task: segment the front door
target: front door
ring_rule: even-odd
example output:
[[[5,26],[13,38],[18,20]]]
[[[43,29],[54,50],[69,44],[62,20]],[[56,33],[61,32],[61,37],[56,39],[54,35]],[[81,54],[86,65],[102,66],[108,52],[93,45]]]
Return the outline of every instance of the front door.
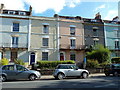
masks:
[[[33,52],[32,51],[30,61],[30,65],[35,63],[35,53]]]
[[[60,61],[64,61],[64,53],[60,53]]]
[[[11,62],[14,62],[15,59],[17,59],[17,51],[11,51]]]

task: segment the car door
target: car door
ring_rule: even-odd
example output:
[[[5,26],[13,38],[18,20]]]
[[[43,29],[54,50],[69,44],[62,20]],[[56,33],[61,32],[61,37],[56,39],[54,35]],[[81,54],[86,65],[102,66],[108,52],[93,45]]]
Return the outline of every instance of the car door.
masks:
[[[72,65],[70,65],[69,67],[68,65],[67,76],[80,76],[80,72],[76,66]]]
[[[28,79],[29,73],[29,71],[24,67],[20,65],[16,65],[16,79]]]
[[[15,79],[16,78],[16,74],[14,65],[7,65],[2,68],[2,73],[5,73],[7,75],[7,79]]]

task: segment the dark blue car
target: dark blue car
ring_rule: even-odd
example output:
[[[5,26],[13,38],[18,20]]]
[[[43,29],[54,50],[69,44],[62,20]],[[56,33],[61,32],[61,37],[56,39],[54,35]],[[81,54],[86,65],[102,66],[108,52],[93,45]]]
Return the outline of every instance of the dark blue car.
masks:
[[[108,76],[112,74],[113,76],[117,76],[120,75],[120,64],[109,64],[111,65],[106,65],[104,71],[105,75]]]

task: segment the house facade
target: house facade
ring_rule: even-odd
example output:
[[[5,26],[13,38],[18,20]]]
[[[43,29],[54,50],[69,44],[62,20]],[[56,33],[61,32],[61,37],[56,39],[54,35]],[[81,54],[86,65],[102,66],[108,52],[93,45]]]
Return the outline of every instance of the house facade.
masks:
[[[98,15],[97,13],[94,19],[91,19],[83,18],[84,22],[84,35],[86,48],[88,48],[88,49],[98,44],[100,44],[105,45],[104,30],[104,24],[102,20],[101,21],[101,16],[98,12]]]
[[[84,50],[85,46],[84,41],[84,32],[83,23],[82,25],[83,21],[82,22],[81,17],[74,17],[64,16],[54,15],[54,17],[58,19],[59,33],[59,46],[60,52],[59,50],[60,55],[59,58],[60,56],[60,61],[69,60],[73,60],[77,63],[78,63],[82,62],[85,55]]]
[[[33,16],[35,17],[31,17],[31,29],[30,33],[31,31],[30,46],[30,51],[29,49],[30,57],[30,63],[36,63],[36,61],[40,60],[55,61],[59,60],[58,56],[59,52],[58,44],[57,23],[55,18],[49,17],[37,17]]]
[[[111,58],[114,57],[120,57],[120,22],[117,21],[113,19],[114,20],[109,21],[111,20],[107,21],[109,20],[104,20],[104,24],[105,38],[105,45],[111,52]]]
[[[28,36],[29,28],[30,28],[29,25],[29,17],[31,13],[30,11],[24,11],[10,10],[4,9],[4,5],[2,3],[0,11],[0,59],[4,57],[8,59],[9,59],[10,62],[12,62],[16,59],[21,59],[27,62],[29,57],[28,57],[29,55],[28,50],[28,46],[29,34]]]

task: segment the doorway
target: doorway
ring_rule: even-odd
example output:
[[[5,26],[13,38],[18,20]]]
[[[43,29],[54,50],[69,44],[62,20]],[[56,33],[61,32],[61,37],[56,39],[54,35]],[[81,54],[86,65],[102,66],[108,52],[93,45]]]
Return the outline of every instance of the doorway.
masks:
[[[17,59],[17,51],[11,51],[11,58],[10,62],[15,62],[13,61]]]
[[[31,65],[35,63],[35,54],[36,53],[32,52],[30,58],[30,65]]]
[[[60,61],[64,61],[65,60],[64,55],[65,54],[61,52],[60,55]]]

